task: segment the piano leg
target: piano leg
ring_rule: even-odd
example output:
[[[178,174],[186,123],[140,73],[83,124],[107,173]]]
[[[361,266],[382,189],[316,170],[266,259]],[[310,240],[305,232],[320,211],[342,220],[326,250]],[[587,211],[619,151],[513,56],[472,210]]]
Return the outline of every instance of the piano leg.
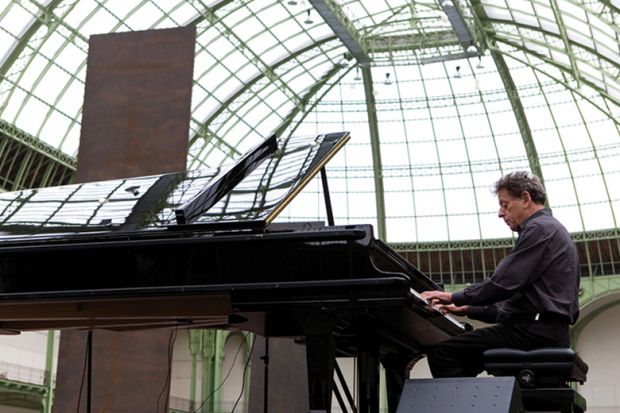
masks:
[[[370,337],[361,342],[358,348],[357,363],[358,361],[358,382],[359,404],[359,413],[379,413],[379,391],[380,387],[379,366],[379,354],[378,345]]]
[[[330,334],[323,334],[321,335],[311,335],[306,337],[306,347],[310,410],[324,410],[327,412],[331,411],[331,405],[333,386],[333,380],[335,360],[336,340],[334,336]]]
[[[412,356],[408,356],[399,354],[393,354],[382,357],[381,363],[385,369],[387,394],[388,413],[395,413],[397,409],[404,385],[409,376],[409,365],[412,360]]]

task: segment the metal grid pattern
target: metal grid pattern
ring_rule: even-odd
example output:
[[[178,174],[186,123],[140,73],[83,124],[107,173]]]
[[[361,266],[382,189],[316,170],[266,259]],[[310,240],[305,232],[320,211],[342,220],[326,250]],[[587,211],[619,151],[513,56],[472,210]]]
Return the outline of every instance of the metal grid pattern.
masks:
[[[423,242],[495,239],[511,235],[495,218],[497,206],[488,187],[504,172],[525,168],[542,174],[554,212],[575,234],[616,228],[620,204],[620,190],[613,183],[620,173],[618,129],[620,94],[619,9],[616,1],[572,0],[377,0],[323,0],[347,28],[351,30],[373,62],[369,68],[357,66],[344,44],[307,1],[162,0],[8,0],[0,8],[0,118],[70,158],[77,151],[88,42],[90,34],[196,24],[198,28],[188,168],[216,167],[234,160],[274,131],[280,134],[317,134],[350,129],[352,140],[327,168],[337,223],[368,222],[375,224],[381,236],[392,242]],[[324,219],[320,184],[316,181],[284,212],[285,220]],[[474,39],[470,47],[463,47],[446,12],[453,7]]]

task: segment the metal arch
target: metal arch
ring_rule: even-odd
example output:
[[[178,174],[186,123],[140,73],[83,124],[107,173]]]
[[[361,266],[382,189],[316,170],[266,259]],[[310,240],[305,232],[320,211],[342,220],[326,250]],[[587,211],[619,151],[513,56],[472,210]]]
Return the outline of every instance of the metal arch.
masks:
[[[539,177],[544,185],[544,179],[539,161],[538,155],[528,121],[516,87],[513,80],[507,65],[501,54],[492,49],[491,55],[501,78],[515,115],[521,134],[524,146],[532,172]],[[488,26],[489,19],[479,0],[471,0],[473,12],[479,22],[481,27]],[[549,201],[546,200],[547,206]]]
[[[475,190],[474,173],[472,166],[466,139],[466,134],[463,128],[463,122],[462,118],[461,113],[454,94],[454,90],[452,82],[452,79],[447,72],[446,66],[447,65],[443,64],[444,71],[445,71],[453,101],[454,103],[454,107],[458,117],[458,120],[465,149],[465,153],[467,160],[467,165],[476,209],[476,218],[478,226],[478,234],[479,238],[482,238],[482,227],[480,219],[480,207],[478,199],[478,195]],[[446,214],[448,212],[446,209]]]
[[[297,105],[300,105],[300,98],[290,86],[274,73],[273,69],[277,66],[269,66],[246,45],[230,28],[223,24],[220,17],[216,16],[216,11],[228,3],[227,1],[223,1],[211,8],[203,5],[205,9],[202,16],[192,22],[194,24],[205,19],[213,25],[220,23],[224,29],[221,35],[227,38],[235,46],[237,51],[241,52],[246,51],[252,56],[252,60],[261,70],[259,76],[251,81],[251,84],[246,84],[238,91],[234,95],[235,99],[243,93],[257,81],[266,76],[276,85],[280,91]],[[190,145],[194,144],[198,138],[209,136],[212,138],[218,139],[220,143],[228,147],[231,152],[236,152],[235,148],[229,144],[221,140],[217,134],[209,132],[208,125],[230,105],[235,100],[229,98],[226,102],[221,104],[217,112],[206,121],[204,122],[193,120],[201,127],[190,140]],[[204,146],[197,155],[191,157],[200,162],[198,158],[204,150]]]
[[[207,6],[202,0],[197,0],[195,1],[206,10],[209,10],[214,13],[220,9],[233,2],[235,0],[222,0],[215,4],[211,6]],[[187,23],[187,25],[196,25],[204,21],[207,17],[205,13],[201,13],[197,18]]]
[[[550,116],[556,131],[558,134],[560,143],[566,166],[568,169],[570,175],[571,181],[577,202],[578,209],[581,223],[582,231],[586,232],[585,231],[585,223],[581,209],[581,203],[579,198],[579,194],[575,182],[575,177],[573,173],[573,169],[571,164],[568,159],[568,155],[563,141],[561,136],[559,132],[559,128],[556,119],[556,117],[550,109]],[[542,96],[548,108],[551,107],[547,98],[547,94],[542,92]],[[541,84],[537,73],[535,71],[535,76],[541,91],[543,90],[543,86]],[[588,250],[586,249],[588,264],[589,265],[591,261]],[[589,267],[591,272],[591,268]]]
[[[474,40],[475,40],[459,7],[458,2],[449,2],[441,1],[440,6],[444,11],[458,38],[461,45],[466,49],[471,45],[474,45]]]
[[[121,27],[132,28],[126,24],[126,19],[133,15],[147,3],[154,4],[149,0],[140,0],[124,17],[120,17],[114,13],[105,6],[105,2],[97,2],[97,4],[80,22],[77,28],[70,27],[65,23],[63,18],[59,19],[62,25],[78,38],[88,44],[88,39],[80,34],[79,29],[81,28],[97,14],[100,10],[104,10],[119,21],[111,28],[109,32],[115,32]],[[73,74],[70,73],[71,80],[67,82],[58,95],[52,106],[46,115],[41,125],[38,134],[42,130],[57,104],[62,98],[71,85],[73,81],[83,82],[74,75],[80,72],[87,62],[87,59],[85,59],[75,70]],[[74,117],[65,114],[71,121],[68,126],[57,147],[62,147],[75,124],[76,124],[81,113],[82,108],[80,107]],[[151,25],[151,28],[155,27],[163,18],[170,17],[168,13],[162,10],[162,17]],[[57,53],[58,53],[70,43],[68,38]],[[64,14],[68,14],[77,3],[76,1],[71,8]]]
[[[535,26],[531,26],[516,22],[507,20],[489,19],[489,22],[494,22],[499,24],[503,24],[521,28],[538,32],[548,36],[562,39],[556,34]],[[597,58],[607,62],[612,65],[620,69],[620,62],[617,62],[602,54],[601,54],[595,49],[583,44],[574,42],[568,38],[569,45],[579,47],[587,51]],[[563,52],[563,50],[549,45],[549,44],[541,42],[531,38],[527,38],[528,41],[539,44],[549,49],[559,52]],[[508,38],[497,34],[497,32],[493,29],[488,27],[484,30],[493,32],[492,37],[497,40],[502,40],[507,42],[511,42]],[[522,35],[517,35],[520,39],[524,39]],[[564,70],[568,70],[565,67]]]
[[[33,83],[30,89],[34,91],[41,82],[52,66],[61,67],[55,64],[55,60],[70,43],[69,39],[66,39],[62,46],[58,48],[50,59],[48,57],[45,67],[41,70],[36,79]],[[45,117],[40,126],[36,136],[39,136],[40,132],[55,109],[57,104],[65,93],[72,81],[79,80],[75,74],[76,73],[70,73],[62,68],[69,76],[69,81],[67,81],[63,89],[54,102],[50,106]],[[22,104],[20,108],[15,114],[14,118],[17,119],[26,106],[28,100],[33,96],[29,94]],[[45,41],[42,41],[35,52],[37,55]],[[72,7],[67,10],[67,13],[71,12],[77,3],[74,3]],[[64,16],[56,19],[62,20]],[[58,23],[54,24],[57,28]],[[19,83],[19,79],[18,81],[15,83]]]
[[[384,197],[383,172],[380,147],[380,140],[378,127],[378,123],[371,70],[369,67],[361,67],[362,78],[363,80],[369,127],[371,149],[372,154],[375,188],[375,195],[377,215],[378,235],[380,239],[387,239],[386,224],[385,202]]]
[[[263,61],[261,57],[254,52],[254,50],[247,46],[245,42],[235,34],[235,32],[225,25],[217,15],[212,10],[207,7],[203,14],[206,20],[210,23],[214,25],[218,23],[224,27],[223,35],[233,44],[237,47],[238,50],[246,50],[251,55],[253,59],[265,72],[268,77],[274,82],[279,81],[278,84],[283,93],[294,100],[299,101],[299,98],[295,92],[289,86],[286,82],[284,82],[270,70],[270,66]]]
[[[308,113],[307,106],[313,96],[332,78],[343,69],[340,65],[335,65],[326,73],[325,73],[321,79],[309,88],[307,93],[302,96],[301,101],[301,105],[296,106],[286,115],[284,120],[272,133],[279,137],[291,124],[296,116],[300,113]],[[345,76],[351,69],[351,68],[345,72]]]
[[[56,27],[61,26],[68,30],[76,38],[78,38],[87,43],[88,41],[78,30],[68,25],[64,21],[64,19],[53,14],[53,9],[44,6],[34,0],[29,0],[41,10],[43,18],[36,18],[37,21],[40,21],[44,24],[51,24],[53,21],[53,26]],[[28,99],[33,98],[40,100],[37,96],[34,96],[30,90],[24,90],[27,96],[26,100],[22,104],[16,116],[23,110]],[[51,34],[53,30],[50,30],[45,38],[41,41],[39,45],[34,51],[30,60],[34,59],[43,44]],[[76,122],[76,118],[72,117],[56,108],[59,113],[69,118],[71,122],[65,135],[68,133],[72,125]],[[56,107],[46,102],[40,101],[44,104],[49,107],[48,113],[44,121],[41,126],[43,126],[51,114],[51,111]],[[75,73],[69,73],[64,67],[56,66],[61,70],[68,74],[71,79],[77,79]],[[12,91],[10,92],[8,101],[14,90],[19,87],[19,80],[15,82],[10,81],[13,85]],[[49,68],[53,61],[48,59],[48,64],[45,70]],[[65,137],[59,142],[59,146],[63,145]],[[26,40],[20,54],[23,50],[28,45]],[[68,9],[67,13],[71,11],[73,7]],[[42,73],[39,77],[39,82],[43,75]],[[23,76],[25,69],[19,77]],[[78,68],[78,72],[82,66],[82,65]],[[40,28],[39,24],[36,29]],[[75,47],[79,47],[77,43]],[[17,59],[18,55],[14,58]]]
[[[229,96],[229,98],[221,104],[219,108],[204,121],[200,122],[201,128],[190,140],[190,145],[194,143],[200,136],[200,132],[202,128],[207,129],[209,124],[218,117],[221,113],[225,111],[229,105],[255,84],[265,77],[267,73],[261,72],[259,74],[249,81],[244,84],[238,91]],[[330,37],[323,39],[296,51],[287,56],[283,59],[271,66],[271,72],[275,72],[276,69],[282,65],[296,58],[304,53],[335,39],[335,35]]]
[[[516,61],[530,68],[536,72],[540,73],[561,84],[568,89],[590,103],[590,104],[598,109],[603,113],[618,126],[620,125],[620,119],[615,118],[609,109],[601,107],[601,105],[594,101],[578,89],[575,88],[564,80],[554,77],[540,68],[530,63],[518,58],[513,55],[506,54],[497,48],[497,52],[504,54],[511,59]],[[618,105],[620,104],[616,99],[604,93],[595,85],[582,78],[582,82],[598,92],[601,96]],[[533,54],[537,58],[543,59],[543,57]],[[525,49],[518,48],[526,53],[528,52]],[[508,44],[513,47],[517,47],[514,44]],[[552,62],[548,62],[549,64],[553,64]],[[608,103],[605,99],[604,102]]]
[[[418,240],[419,233],[418,228],[418,206],[416,202],[414,179],[414,172],[410,163],[408,167],[408,179],[410,187],[409,196],[410,194],[412,205],[412,219],[414,223],[414,239]],[[401,120],[403,127],[404,142],[406,149],[408,159],[413,159],[411,144],[414,142],[409,137],[409,133],[406,122],[405,113],[406,109],[404,108],[401,90],[398,86],[396,89],[398,97]],[[399,80],[398,76],[398,72],[394,72],[394,81],[398,84]]]
[[[425,101],[427,110],[429,114],[432,133],[432,138],[434,145],[435,153],[438,160],[440,159],[436,128],[434,120],[432,114],[431,106],[429,102],[426,83],[422,82],[421,84],[424,91]],[[437,166],[439,170],[439,177],[441,184],[441,190],[443,202],[444,215],[446,226],[448,233],[448,239],[449,237],[449,225],[447,213],[447,208],[446,189],[444,177],[444,169],[441,162],[437,162]],[[418,69],[421,75],[421,70],[418,66]]]
[[[532,172],[539,177],[544,185],[544,180],[540,164],[538,155],[526,114],[520,99],[519,94],[502,54],[494,50],[491,50],[491,55],[497,68],[505,88],[516,118],[523,141],[524,146]],[[545,202],[548,204],[548,200]]]
[[[347,70],[328,88],[316,99],[314,101],[310,106],[306,107],[301,116],[297,121],[295,125],[289,130],[291,134],[300,126],[302,122],[311,112],[328,92],[341,80],[348,74],[353,67],[351,69]],[[330,80],[328,79],[325,84]]]
[[[297,57],[306,51],[314,48],[318,44],[323,44],[323,41],[319,41],[309,46],[299,50],[293,55],[287,56],[284,61],[276,63],[278,66],[287,62]],[[195,161],[201,161],[198,159],[204,150],[205,150],[206,146],[204,146],[197,155],[193,156]],[[234,102],[233,100],[224,105],[221,107],[222,111],[226,110],[228,106]],[[239,97],[248,89],[246,88],[240,92]],[[333,37],[325,39],[325,43],[333,39]],[[277,108],[272,108],[272,114],[275,113]],[[255,80],[259,80],[265,74],[262,74]],[[336,47],[337,48],[343,47],[339,43]],[[231,115],[228,119],[234,114],[231,110],[229,115]],[[292,106],[298,107],[301,105],[295,104]],[[314,59],[315,56],[311,56],[311,59]],[[267,83],[263,88],[268,87]],[[264,100],[259,98],[260,102]],[[235,99],[236,100],[238,99],[238,95]],[[215,118],[209,121],[212,122]],[[227,122],[225,120],[222,124]],[[283,119],[285,118],[281,117],[283,121]],[[221,140],[218,136],[217,138]]]
[[[75,170],[75,160],[47,144],[0,119],[0,187],[4,190],[18,190],[26,188],[68,184],[72,178]]]
[[[560,31],[560,34],[570,62],[574,78],[577,83],[578,87],[580,86],[580,76],[572,49],[571,43],[568,37],[563,19],[556,0],[550,0],[551,7],[553,11],[556,21]]]
[[[130,28],[125,21],[127,18],[133,15],[142,7],[150,1],[148,0],[139,0],[141,1],[137,4],[122,18],[113,13],[101,2],[97,2],[97,6],[92,9],[80,22],[77,28],[74,28],[66,24],[63,19],[59,19],[62,25],[78,38],[88,44],[88,39],[80,34],[79,29],[81,28],[96,15],[99,10],[103,9],[118,20],[118,23],[109,30],[114,33],[119,27],[123,26]],[[58,145],[60,147],[62,147],[73,127],[78,121],[82,108],[80,107],[74,117],[67,114],[62,113],[71,120],[68,126]],[[54,103],[54,106],[64,95],[73,81],[82,81],[75,76],[75,73],[79,73],[87,63],[87,59],[83,59],[85,60],[76,68],[74,73],[69,75],[74,79],[68,82],[62,90]],[[44,126],[49,116],[51,116],[51,110],[47,115],[40,128]],[[69,42],[65,42],[62,47],[65,47]],[[164,17],[168,15],[163,12]]]
[[[50,27],[59,25],[62,20],[57,18],[43,6],[38,3],[33,1],[33,2],[41,11],[41,16],[33,16],[34,20],[32,25],[26,31],[25,38],[21,39],[18,44],[0,70],[0,78],[12,84],[11,90],[8,94],[5,102],[0,107],[0,113],[4,112],[14,92],[19,86],[19,82],[27,69],[22,70],[15,81],[8,80],[7,73],[25,49],[29,46],[29,42],[32,37],[44,24]],[[41,40],[36,48],[32,48],[33,52],[28,60],[26,67],[34,60],[43,44],[51,34],[53,30],[49,30],[44,40]],[[32,91],[25,91],[27,95],[26,100],[21,104],[20,112],[23,108],[27,100],[33,96]]]
[[[32,136],[3,120],[0,120],[0,132],[9,136],[18,141],[23,145],[46,156],[64,167],[70,169],[75,170],[76,166],[76,162],[75,158],[69,156]]]
[[[416,36],[406,35],[374,36],[366,39],[369,51],[373,53],[378,53],[400,51],[421,49],[448,46],[461,45],[453,30],[447,30],[421,34]]]
[[[600,0],[601,4],[602,3],[608,8],[613,11],[617,13],[620,13],[620,8],[619,8],[612,4],[613,3],[609,0]]]
[[[333,0],[309,0],[311,4],[348,50],[360,65],[368,65],[373,61],[369,55],[364,37],[360,36],[351,22],[344,13],[339,5]]]
[[[46,24],[44,18],[38,18],[34,17],[31,25],[25,31],[15,47],[7,57],[0,67],[0,78],[5,78],[7,72],[26,47],[29,41],[42,25]],[[48,14],[53,12],[53,10],[64,0],[51,0],[49,4],[45,8]],[[41,17],[45,16],[46,12],[42,10]]]
[[[564,72],[566,71],[566,67],[547,57],[522,46],[505,39],[498,39],[497,40],[505,44],[518,50],[522,51],[527,54],[534,56],[547,63],[559,69]],[[598,92],[601,96],[620,106],[620,99],[613,96],[603,89],[598,85],[585,78],[581,78],[581,82],[587,85]],[[558,80],[553,77],[548,75],[555,80]],[[568,87],[576,91],[573,87]],[[533,67],[530,63],[528,66]],[[561,83],[566,84],[563,80]],[[492,50],[497,50],[493,47]],[[506,53],[500,52],[504,55]],[[514,58],[513,55],[509,57]]]
[[[614,227],[617,228],[618,224],[614,210],[612,198],[609,191],[609,186],[599,158],[596,146],[593,140],[589,125],[587,123],[580,106],[575,99],[576,106],[585,128],[592,148],[593,154],[598,166],[605,190],[611,214]],[[574,93],[571,89],[571,94],[575,95]],[[579,208],[580,213],[581,215],[581,208]]]
[[[620,106],[620,102],[617,99],[610,95],[602,88],[598,85],[581,76],[581,74],[576,66],[576,60],[574,55],[571,51],[570,47],[575,46],[579,47],[589,52],[594,57],[602,60],[620,69],[620,62],[617,62],[602,54],[597,50],[585,45],[573,41],[566,36],[566,51],[551,47],[547,44],[539,42],[534,39],[527,39],[544,47],[552,49],[562,53],[567,53],[571,62],[571,69],[547,57],[516,43],[505,37],[500,35],[488,24],[484,25],[480,24],[481,31],[496,41],[502,42],[526,53],[531,54],[565,72],[572,72],[572,75],[578,84],[583,83],[596,90],[603,96]],[[486,19],[484,23],[492,23],[494,22],[523,28],[534,31],[556,38],[564,39],[556,33],[550,32],[540,27],[532,26],[510,20],[496,19],[488,18],[479,0],[471,0],[472,5],[477,19],[479,19],[478,13],[482,13]],[[593,14],[594,12],[577,3],[570,1],[574,4],[582,8],[586,14]],[[616,28],[612,23],[606,22],[616,33],[620,33],[620,29]],[[492,42],[487,39],[487,44],[491,46]],[[615,75],[609,74],[609,78],[615,78]],[[561,23],[557,22],[559,26],[565,30]],[[587,61],[583,61],[584,64],[592,65]],[[597,67],[597,70],[602,71],[602,68]],[[585,23],[590,27],[591,23]],[[576,90],[571,86],[571,90]],[[517,36],[523,39],[523,36]],[[577,89],[575,93],[579,93]]]

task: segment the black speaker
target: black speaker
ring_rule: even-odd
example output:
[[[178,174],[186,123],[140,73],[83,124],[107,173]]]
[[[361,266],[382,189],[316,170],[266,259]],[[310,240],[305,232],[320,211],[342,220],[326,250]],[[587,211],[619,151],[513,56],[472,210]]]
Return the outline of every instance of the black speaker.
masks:
[[[520,390],[514,377],[479,377],[471,378],[412,379],[405,383],[396,413],[522,413],[523,409],[521,399]]]

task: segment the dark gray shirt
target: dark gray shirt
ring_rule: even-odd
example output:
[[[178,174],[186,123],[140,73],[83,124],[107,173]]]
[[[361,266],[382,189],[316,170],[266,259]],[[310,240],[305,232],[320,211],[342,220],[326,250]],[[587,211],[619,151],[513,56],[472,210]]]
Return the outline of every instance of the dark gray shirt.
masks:
[[[550,315],[563,319],[572,324],[576,321],[579,313],[578,296],[580,277],[578,253],[570,235],[561,223],[553,217],[549,209],[542,209],[533,214],[520,225],[518,240],[513,250],[498,265],[491,277],[453,294],[452,299],[456,306],[471,305],[467,315],[473,318],[489,322],[502,321],[525,314],[532,315],[537,314]]]

